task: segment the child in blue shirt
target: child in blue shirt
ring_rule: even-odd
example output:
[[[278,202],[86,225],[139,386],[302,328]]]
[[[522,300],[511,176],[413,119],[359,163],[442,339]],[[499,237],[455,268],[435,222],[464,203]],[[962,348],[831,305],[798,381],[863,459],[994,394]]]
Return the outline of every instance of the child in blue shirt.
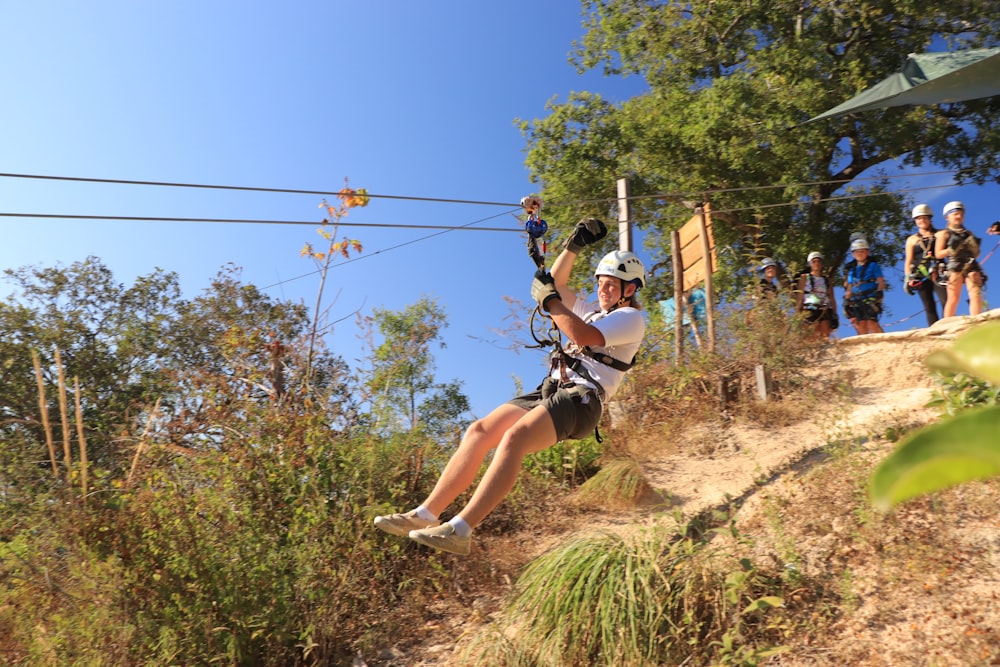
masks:
[[[881,314],[885,284],[881,267],[869,259],[869,245],[866,239],[858,238],[852,241],[850,248],[854,261],[845,276],[844,312],[860,335],[884,332],[878,321]]]

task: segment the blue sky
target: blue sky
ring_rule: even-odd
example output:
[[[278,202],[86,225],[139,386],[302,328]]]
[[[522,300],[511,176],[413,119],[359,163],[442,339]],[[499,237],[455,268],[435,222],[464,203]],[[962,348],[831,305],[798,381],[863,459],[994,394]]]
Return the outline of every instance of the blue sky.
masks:
[[[578,4],[570,1],[478,3],[193,2],[0,2],[0,91],[0,173],[336,191],[348,176],[352,185],[380,194],[514,203],[533,191],[523,164],[525,143],[513,120],[544,117],[546,101],[586,89],[620,101],[642,90],[642,81],[577,74],[567,59],[573,40],[582,36]],[[511,314],[504,295],[528,301],[531,268],[520,233],[454,231],[427,239],[431,230],[345,228],[342,233],[363,243],[363,258],[332,270],[327,290],[331,319],[374,308],[400,309],[426,295],[436,298],[448,314],[447,348],[436,353],[439,380],[461,379],[478,415],[512,395],[515,376],[532,388],[544,370],[539,351],[513,353],[495,332]],[[176,271],[190,297],[204,288],[222,265],[242,266],[244,278],[277,297],[314,303],[318,277],[295,278],[315,268],[298,254],[304,242],[320,242],[315,226],[87,221],[0,218],[0,268],[71,263],[95,254],[125,283],[158,268]],[[0,178],[0,212],[320,221],[320,196],[152,187]],[[519,228],[508,207],[375,199],[368,208],[351,212],[352,222],[462,225],[497,215],[479,226]],[[923,199],[937,211],[948,199],[963,198],[969,209],[968,225],[980,235],[996,217],[997,187],[931,188]],[[351,362],[364,355],[352,320],[339,323],[328,344]],[[889,298],[889,323],[920,310],[918,301],[897,290]],[[889,330],[923,325],[922,315]]]

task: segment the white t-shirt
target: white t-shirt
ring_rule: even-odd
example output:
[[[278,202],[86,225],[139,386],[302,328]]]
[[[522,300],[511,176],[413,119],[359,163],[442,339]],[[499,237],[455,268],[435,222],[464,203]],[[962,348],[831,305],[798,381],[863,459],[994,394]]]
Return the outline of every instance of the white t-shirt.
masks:
[[[605,340],[605,346],[592,346],[591,350],[605,354],[625,363],[631,363],[641,344],[645,330],[644,318],[639,310],[631,307],[619,307],[608,313],[602,312],[596,304],[588,303],[581,299],[577,299],[573,307],[574,313],[602,332]],[[626,373],[615,369],[579,352],[578,348],[571,344],[565,349],[568,354],[580,360],[584,367],[594,380],[600,384],[605,394],[603,399],[608,400],[616,393]],[[591,382],[571,369],[567,369],[568,378],[575,383],[593,387]],[[561,371],[556,367],[550,376],[559,380]]]

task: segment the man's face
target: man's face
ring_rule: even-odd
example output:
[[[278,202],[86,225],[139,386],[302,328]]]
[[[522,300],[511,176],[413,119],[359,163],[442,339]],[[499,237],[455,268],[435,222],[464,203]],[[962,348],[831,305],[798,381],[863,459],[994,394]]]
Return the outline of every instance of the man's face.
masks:
[[[919,230],[928,230],[931,226],[931,216],[925,215],[914,217],[914,221]]]
[[[864,263],[866,261],[869,254],[869,249],[857,249],[852,252],[853,258],[860,263]]]
[[[959,226],[963,225],[965,212],[963,209],[957,209],[952,211],[947,214],[946,219],[949,225],[954,226]]]
[[[599,302],[602,310],[608,310],[619,302],[622,296],[621,287],[622,281],[616,277],[610,276],[602,275],[597,277],[597,293]],[[630,286],[626,285],[626,295],[630,295],[634,289],[630,291]]]

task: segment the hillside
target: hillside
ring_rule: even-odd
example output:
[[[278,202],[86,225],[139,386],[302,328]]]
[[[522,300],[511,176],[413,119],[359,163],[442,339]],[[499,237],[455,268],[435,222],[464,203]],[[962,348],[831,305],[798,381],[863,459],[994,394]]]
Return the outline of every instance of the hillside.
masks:
[[[735,508],[734,523],[744,538],[732,549],[828,580],[839,590],[837,613],[827,613],[818,633],[789,638],[790,651],[764,664],[779,665],[1000,665],[1000,523],[996,517],[1000,488],[996,481],[972,484],[908,503],[886,517],[874,514],[866,502],[864,485],[872,466],[892,448],[894,435],[937,419],[937,412],[923,407],[932,395],[933,382],[921,362],[929,351],[944,344],[979,320],[1000,318],[1000,309],[975,318],[950,318],[930,328],[892,334],[848,338],[834,343],[807,372],[817,385],[829,387],[829,397],[810,406],[808,416],[788,425],[748,426],[735,419],[726,427],[708,427],[675,436],[675,446],[642,462],[645,477],[670,505],[617,512],[569,510],[549,533],[524,528],[478,541],[482,559],[443,559],[450,587],[428,608],[414,639],[386,649],[378,656],[358,656],[355,665],[462,665],[455,648],[495,617],[522,565],[584,524],[588,530],[632,531],[644,526],[664,526],[678,513],[686,519],[720,508]]]

